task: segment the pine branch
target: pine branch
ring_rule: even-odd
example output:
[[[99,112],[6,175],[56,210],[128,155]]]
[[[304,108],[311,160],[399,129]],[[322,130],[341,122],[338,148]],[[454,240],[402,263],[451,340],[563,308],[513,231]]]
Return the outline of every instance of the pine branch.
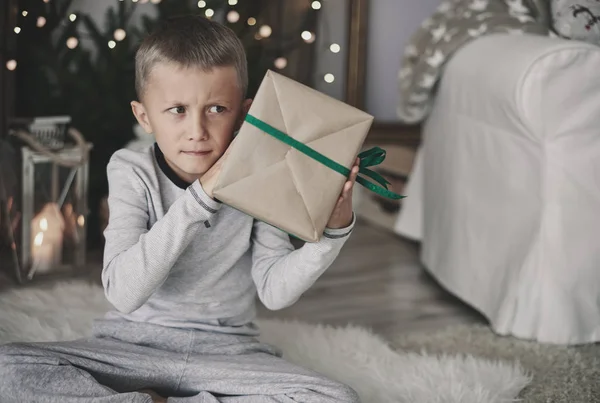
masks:
[[[110,60],[111,56],[110,49],[106,45],[107,41],[106,37],[102,34],[94,21],[87,15],[82,15],[81,17],[83,25],[85,26],[88,34],[93,40],[99,54],[105,60]]]

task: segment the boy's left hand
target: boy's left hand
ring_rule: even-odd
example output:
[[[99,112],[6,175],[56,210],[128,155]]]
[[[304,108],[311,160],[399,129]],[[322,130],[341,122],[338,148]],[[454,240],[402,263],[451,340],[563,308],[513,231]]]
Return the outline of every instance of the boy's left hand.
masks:
[[[358,174],[360,159],[357,158],[351,170],[350,176],[344,185],[340,196],[338,200],[327,225],[327,228],[336,229],[348,227],[352,222],[353,217],[352,194],[352,190]]]

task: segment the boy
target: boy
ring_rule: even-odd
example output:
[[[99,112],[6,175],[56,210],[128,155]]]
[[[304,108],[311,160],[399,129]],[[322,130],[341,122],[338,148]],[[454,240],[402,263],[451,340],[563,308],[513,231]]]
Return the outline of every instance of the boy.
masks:
[[[156,136],[156,144],[144,152],[116,151],[108,166],[110,220],[105,232],[106,243],[102,279],[106,296],[116,309],[95,322],[92,338],[58,343],[12,344],[0,348],[0,399],[1,403],[148,402],[357,402],[357,395],[348,387],[284,361],[272,347],[258,342],[254,303],[256,294],[269,309],[281,309],[294,303],[332,263],[354,226],[350,192],[359,168],[355,166],[329,222],[322,241],[294,250],[286,234],[212,199],[212,190],[226,151],[251,102],[244,99],[247,83],[246,61],[243,46],[230,29],[206,19],[188,16],[170,20],[143,42],[136,56],[136,87],[140,102],[132,102],[133,112],[142,128]]]

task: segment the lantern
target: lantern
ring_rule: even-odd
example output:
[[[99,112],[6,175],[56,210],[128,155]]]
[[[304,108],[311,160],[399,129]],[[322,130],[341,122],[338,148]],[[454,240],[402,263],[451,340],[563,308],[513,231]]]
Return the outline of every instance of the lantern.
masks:
[[[11,132],[25,143],[21,148],[21,199],[20,208],[21,224],[16,235],[19,259],[18,278],[31,280],[36,276],[75,274],[82,272],[86,262],[86,231],[88,210],[87,203],[88,177],[88,162],[91,145],[86,143],[80,133],[72,128],[66,129],[66,124],[70,119],[45,118],[35,120],[27,130],[18,130]],[[68,133],[75,141],[75,145],[69,145],[64,140]]]

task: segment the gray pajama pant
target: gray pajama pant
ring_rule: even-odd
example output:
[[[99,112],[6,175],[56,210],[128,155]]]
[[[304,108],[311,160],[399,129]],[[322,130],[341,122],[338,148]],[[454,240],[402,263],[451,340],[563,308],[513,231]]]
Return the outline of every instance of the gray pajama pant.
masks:
[[[151,389],[163,396],[169,396],[168,402],[194,403],[315,402],[359,402],[356,393],[348,386],[329,380],[318,374],[284,361],[274,349],[251,336],[224,334],[196,330],[169,328],[151,324],[113,321],[97,321],[94,326],[93,337],[66,342],[30,343],[13,343],[0,346],[0,403],[152,403],[148,395],[136,392],[142,389]]]

